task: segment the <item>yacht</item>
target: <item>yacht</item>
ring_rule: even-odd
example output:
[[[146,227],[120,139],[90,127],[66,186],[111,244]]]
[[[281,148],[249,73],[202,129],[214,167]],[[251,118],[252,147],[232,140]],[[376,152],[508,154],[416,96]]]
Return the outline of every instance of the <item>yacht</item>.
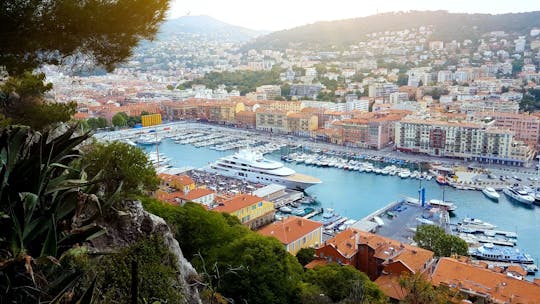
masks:
[[[477,218],[471,218],[467,217],[462,220],[462,226],[467,226],[471,228],[488,229],[488,230],[496,228],[497,226],[487,222],[485,222]]]
[[[520,251],[519,249],[495,245],[489,243],[484,245],[477,248],[470,248],[469,253],[470,255],[479,259],[494,261],[515,263],[530,264],[534,264],[534,259],[529,255]]]
[[[500,196],[495,189],[490,187],[487,187],[482,190],[482,193],[487,197],[494,200],[499,200]]]
[[[528,194],[525,190],[515,187],[508,187],[504,189],[503,188],[503,193],[509,197],[515,200],[524,204],[529,205],[533,204],[535,200],[535,198]]]
[[[263,184],[280,184],[292,189],[303,190],[313,185],[321,183],[319,179],[314,177],[298,173],[292,169],[285,167],[282,163],[264,158],[262,153],[247,149],[242,149],[233,155],[227,156],[219,159],[205,168],[206,171],[221,175]]]
[[[457,207],[454,203],[446,201],[434,199],[430,199],[432,200],[429,200],[429,205],[433,206],[434,207],[441,207],[446,209],[447,211],[452,212],[456,210],[457,208]]]
[[[144,136],[139,138],[138,138],[135,142],[140,145],[155,145],[161,143],[161,139],[147,136],[145,138]]]

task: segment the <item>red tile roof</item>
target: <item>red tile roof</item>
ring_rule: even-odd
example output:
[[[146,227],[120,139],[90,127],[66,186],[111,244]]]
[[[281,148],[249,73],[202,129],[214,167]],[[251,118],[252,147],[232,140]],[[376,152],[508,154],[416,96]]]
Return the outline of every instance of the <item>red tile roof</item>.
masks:
[[[252,205],[262,201],[263,199],[257,196],[246,194],[241,194],[223,202],[217,207],[214,210],[214,211],[231,213],[241,209]]]
[[[322,226],[322,223],[299,217],[292,216],[283,220],[275,222],[264,227],[258,231],[261,234],[267,236],[272,236],[278,239],[282,243],[286,245],[291,243],[314,231]]]
[[[431,277],[432,283],[436,286],[442,284],[453,287],[482,294],[489,295],[495,303],[540,303],[540,286],[531,282],[515,279],[503,274],[484,269],[449,258],[441,258]]]

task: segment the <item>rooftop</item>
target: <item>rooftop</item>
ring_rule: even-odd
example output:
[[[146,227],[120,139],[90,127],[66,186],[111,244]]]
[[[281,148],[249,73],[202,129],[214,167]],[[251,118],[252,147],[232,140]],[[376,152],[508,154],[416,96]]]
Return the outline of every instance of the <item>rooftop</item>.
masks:
[[[267,236],[272,236],[278,239],[281,243],[285,244],[289,244],[299,239],[322,226],[322,223],[299,217],[291,216],[281,221],[277,221],[264,227],[258,231],[261,234]]]
[[[222,202],[219,206],[214,209],[214,211],[231,213],[241,209],[252,205],[262,201],[263,199],[257,196],[252,195],[248,194],[240,194],[228,200]]]
[[[463,290],[468,290],[477,293],[488,295],[496,302],[507,303],[539,303],[540,297],[540,287],[534,283],[527,281],[515,279],[503,274],[484,269],[449,258],[441,258],[431,277],[432,283],[436,286],[443,284]]]

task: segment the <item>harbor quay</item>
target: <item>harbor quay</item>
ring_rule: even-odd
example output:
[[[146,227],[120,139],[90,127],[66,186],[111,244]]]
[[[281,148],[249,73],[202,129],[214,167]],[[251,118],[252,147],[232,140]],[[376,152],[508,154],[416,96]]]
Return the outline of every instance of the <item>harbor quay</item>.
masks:
[[[394,160],[401,163],[405,167],[415,170],[419,168],[420,164],[450,168],[457,180],[449,179],[448,185],[459,190],[481,190],[487,186],[500,190],[506,187],[516,185],[531,187],[535,187],[539,179],[537,170],[533,167],[516,167],[488,164],[482,164],[463,160],[406,153],[387,148],[379,150],[364,149],[355,147],[347,147],[324,142],[319,142],[313,139],[294,135],[276,134],[254,129],[245,129],[199,122],[189,122],[179,121],[158,126],[99,133],[94,137],[104,140],[130,140],[134,141],[142,136],[149,136],[159,138],[168,138],[197,132],[208,134],[211,140],[195,142],[196,138],[186,142],[201,147],[212,146],[214,140],[219,144],[221,140],[227,144],[216,147],[219,152],[253,145],[258,141],[280,145],[279,153],[285,155],[300,151],[324,155],[334,155],[347,157],[360,156],[374,163],[383,163],[387,160]],[[488,178],[495,175],[494,179]],[[433,170],[433,174],[439,174]]]

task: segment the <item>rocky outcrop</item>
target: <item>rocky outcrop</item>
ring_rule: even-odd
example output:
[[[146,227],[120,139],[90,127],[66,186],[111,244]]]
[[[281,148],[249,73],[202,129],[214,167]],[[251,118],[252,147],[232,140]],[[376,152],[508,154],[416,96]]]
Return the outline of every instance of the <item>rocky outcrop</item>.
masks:
[[[178,243],[166,222],[161,218],[146,211],[144,209],[139,201],[125,201],[115,212],[112,208],[109,215],[96,219],[96,224],[106,229],[107,233],[91,241],[91,249],[97,252],[114,252],[121,248],[127,247],[141,240],[149,238],[151,236],[160,236],[164,241],[165,245],[176,258],[179,279],[184,289],[183,293],[186,297],[186,303],[201,303],[198,291],[194,283],[199,276],[195,269],[185,258]],[[94,210],[85,210],[84,214],[92,214]]]

